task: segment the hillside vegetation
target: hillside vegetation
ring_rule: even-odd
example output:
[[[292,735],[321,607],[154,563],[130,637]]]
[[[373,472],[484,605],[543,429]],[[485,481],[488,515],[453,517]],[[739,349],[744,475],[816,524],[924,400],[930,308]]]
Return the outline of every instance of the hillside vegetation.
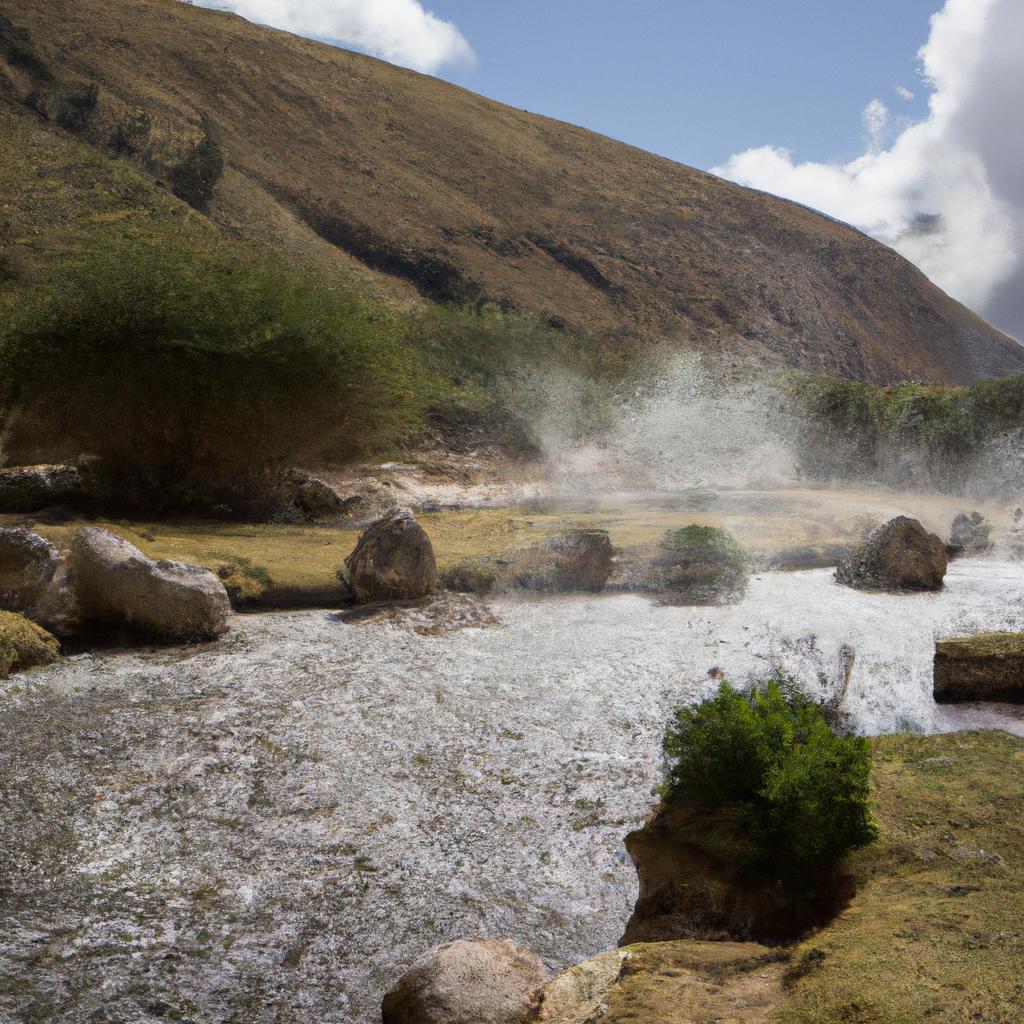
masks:
[[[51,272],[49,254],[101,233],[128,231],[187,240],[199,253],[212,232],[279,253],[301,272],[365,283],[392,305],[423,312],[427,299],[450,306],[523,312],[567,331],[600,360],[632,358],[662,344],[885,385],[909,378],[954,384],[1024,370],[1024,350],[939,291],[905,260],[851,228],[802,208],[573,127],[495,103],[429,77],[173,0],[0,0],[0,84],[4,122],[31,143],[2,164],[5,203],[0,225],[0,273],[9,299]],[[49,157],[36,181],[29,153]]]

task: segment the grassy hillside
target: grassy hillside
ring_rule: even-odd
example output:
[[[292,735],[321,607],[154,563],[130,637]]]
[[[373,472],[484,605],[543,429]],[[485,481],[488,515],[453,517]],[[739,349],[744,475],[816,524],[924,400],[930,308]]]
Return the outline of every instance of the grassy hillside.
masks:
[[[283,253],[294,265],[371,282],[388,301],[417,309],[425,298],[462,306],[490,303],[529,312],[609,343],[622,355],[646,351],[662,341],[711,353],[883,384],[909,378],[953,383],[1024,370],[1024,351],[934,287],[898,255],[843,225],[804,209],[561,123],[503,106],[444,83],[359,55],[251,25],[236,17],[166,0],[0,0],[0,94],[30,111],[48,146],[59,149],[73,135],[125,165],[114,177],[136,174],[140,199],[96,200],[92,183],[74,165],[57,174],[72,206],[99,202],[98,214],[137,220],[139,206],[152,216],[185,219],[160,187],[201,208],[211,226],[233,237]],[[10,292],[42,272],[36,234],[71,242],[81,218],[62,222],[32,182],[7,194],[2,252]]]

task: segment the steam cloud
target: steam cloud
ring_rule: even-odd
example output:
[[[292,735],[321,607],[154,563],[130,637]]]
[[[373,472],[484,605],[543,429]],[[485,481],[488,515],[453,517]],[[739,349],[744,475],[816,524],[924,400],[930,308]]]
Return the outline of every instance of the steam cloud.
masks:
[[[475,57],[470,45],[455,25],[436,17],[424,8],[418,0],[192,0],[199,6],[232,11],[255,23],[270,26],[300,35],[347,44],[392,62],[423,72],[432,73],[448,63],[472,62]]]
[[[901,252],[943,288],[1019,339],[1024,339],[1024,123],[1019,107],[1024,91],[1024,4],[1019,0],[948,0],[932,19],[929,39],[920,52],[924,81],[931,90],[928,118],[899,130],[886,148],[890,125],[887,107],[877,98],[865,108],[866,153],[847,164],[795,162],[787,150],[771,145],[736,154],[714,172],[737,182],[791,198],[853,224]]]

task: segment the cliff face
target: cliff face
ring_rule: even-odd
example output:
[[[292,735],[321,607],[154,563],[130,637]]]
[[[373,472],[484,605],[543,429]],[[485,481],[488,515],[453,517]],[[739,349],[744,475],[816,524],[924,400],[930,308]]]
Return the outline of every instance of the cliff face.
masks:
[[[641,352],[655,342],[883,384],[911,377],[949,383],[1024,371],[1024,349],[944,294],[899,255],[850,228],[800,206],[758,193],[567,124],[515,110],[439,81],[369,58],[249,24],[240,18],[167,0],[0,0],[0,91],[102,150],[126,156],[158,180],[181,184],[183,156],[195,148],[213,119],[226,167],[204,211],[221,229],[251,241],[286,249],[297,260],[359,268],[397,298],[465,302],[482,297],[534,312]]]

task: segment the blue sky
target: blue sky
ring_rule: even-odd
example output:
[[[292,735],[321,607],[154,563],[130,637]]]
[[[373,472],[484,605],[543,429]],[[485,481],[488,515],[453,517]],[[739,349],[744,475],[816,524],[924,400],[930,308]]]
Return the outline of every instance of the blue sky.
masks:
[[[741,150],[770,143],[787,147],[800,159],[848,161],[864,149],[861,112],[872,98],[882,98],[896,116],[925,116],[927,95],[918,79],[917,50],[928,40],[929,18],[943,5],[939,0],[558,0],[500,3],[483,0],[427,0],[426,8],[458,27],[476,53],[476,64],[441,67],[439,76],[514,106],[566,120],[695,166],[711,168]],[[897,83],[917,93],[910,102],[896,94]]]

